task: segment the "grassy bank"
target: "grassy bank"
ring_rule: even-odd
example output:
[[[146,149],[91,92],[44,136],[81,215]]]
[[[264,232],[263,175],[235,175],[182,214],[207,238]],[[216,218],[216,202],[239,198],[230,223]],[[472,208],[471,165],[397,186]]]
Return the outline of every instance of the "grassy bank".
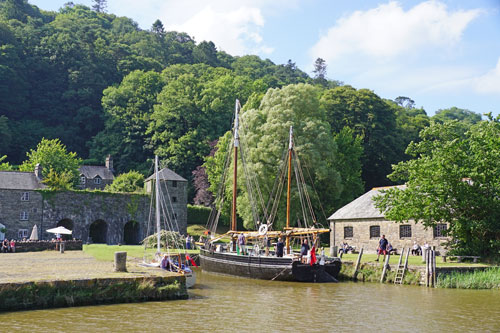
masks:
[[[446,288],[475,289],[500,289],[500,267],[496,267],[480,271],[476,271],[472,272],[462,273],[455,272],[438,278],[437,283],[437,287]]]
[[[362,263],[358,272],[356,281],[367,282],[379,282],[382,274],[383,266],[382,264],[378,265],[374,265],[366,263]],[[350,281],[354,280],[353,277],[354,269],[354,265],[347,263],[343,263],[341,269],[339,276],[339,281]],[[403,282],[404,284],[415,285],[419,285],[420,277],[420,273],[407,270],[404,277]],[[387,271],[385,282],[387,283],[393,283],[395,276],[395,270]]]
[[[119,245],[93,244],[83,245],[83,251],[98,260],[107,261],[114,261],[114,253],[118,251],[123,251],[127,252],[127,258],[135,258],[152,257],[155,253],[157,249],[147,249],[145,252],[144,246],[140,245]],[[199,250],[185,250],[189,253],[199,253]],[[172,250],[171,249],[172,253],[176,253],[176,250]],[[184,250],[181,251],[184,253]]]
[[[438,256],[436,258],[436,264],[438,267],[459,266],[469,266],[473,267],[477,266],[479,267],[484,266],[488,266],[487,264],[481,263],[464,262],[460,263],[456,262],[443,262],[442,257]],[[414,256],[410,255],[408,261],[408,266],[425,266],[421,256]],[[370,263],[368,262],[376,263],[377,254],[363,254],[361,262],[364,263]],[[342,256],[342,261],[350,261],[354,262],[358,259],[358,254],[346,254]],[[399,260],[399,255],[391,255],[389,263],[392,264],[397,264]],[[380,263],[384,260],[382,255],[380,258]],[[404,263],[404,256],[403,261]]]
[[[59,281],[43,282],[9,283],[0,285],[0,311],[10,311],[62,307],[116,303],[123,303],[166,300],[173,299],[184,299],[188,297],[185,286],[180,282],[178,277],[151,277],[145,278],[91,279],[87,280]]]

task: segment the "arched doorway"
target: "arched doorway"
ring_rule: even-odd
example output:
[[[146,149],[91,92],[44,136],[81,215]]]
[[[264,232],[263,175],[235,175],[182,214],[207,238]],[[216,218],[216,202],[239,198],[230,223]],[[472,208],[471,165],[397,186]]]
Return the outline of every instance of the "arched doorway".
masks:
[[[141,242],[139,223],[136,221],[130,221],[125,224],[124,229],[124,237],[123,237],[125,245],[137,245]]]
[[[107,243],[107,224],[105,221],[101,220],[96,220],[90,225],[89,232],[89,242],[90,240],[94,243]]]
[[[57,223],[57,227],[62,226],[67,229],[73,231],[74,227],[72,220],[68,219],[62,219]],[[71,240],[73,237],[73,235],[62,234],[61,236],[63,240]]]

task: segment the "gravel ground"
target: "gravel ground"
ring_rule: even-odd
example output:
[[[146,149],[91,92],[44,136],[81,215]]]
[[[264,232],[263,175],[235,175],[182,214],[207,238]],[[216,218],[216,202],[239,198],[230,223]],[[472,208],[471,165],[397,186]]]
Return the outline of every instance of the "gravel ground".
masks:
[[[134,277],[160,275],[167,275],[174,274],[158,269],[138,266],[139,259],[133,258],[127,260],[127,273],[120,273],[114,272],[114,266],[113,262],[99,261],[81,251],[67,251],[62,254],[55,251],[45,251],[43,252],[9,253],[0,253],[0,283],[23,282],[45,280],[62,280],[119,277]]]

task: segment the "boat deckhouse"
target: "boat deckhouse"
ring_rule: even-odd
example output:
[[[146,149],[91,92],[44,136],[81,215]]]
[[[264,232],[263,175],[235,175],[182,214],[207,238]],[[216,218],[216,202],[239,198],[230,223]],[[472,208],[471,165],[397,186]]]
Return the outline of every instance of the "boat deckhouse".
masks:
[[[328,218],[331,230],[330,241],[332,245],[340,247],[343,243],[347,243],[357,249],[363,248],[365,253],[375,253],[381,236],[385,235],[388,240],[399,253],[403,247],[406,248],[412,247],[415,241],[422,247],[426,243],[430,246],[434,246],[441,254],[445,252],[444,244],[442,244],[449,239],[441,234],[447,227],[446,223],[438,224],[433,228],[425,228],[423,224],[410,221],[407,223],[399,223],[386,219],[384,215],[374,205],[373,197],[383,194],[382,190],[387,189],[392,187],[378,187],[372,189],[348,204],[338,210]],[[404,186],[397,186],[403,189]]]

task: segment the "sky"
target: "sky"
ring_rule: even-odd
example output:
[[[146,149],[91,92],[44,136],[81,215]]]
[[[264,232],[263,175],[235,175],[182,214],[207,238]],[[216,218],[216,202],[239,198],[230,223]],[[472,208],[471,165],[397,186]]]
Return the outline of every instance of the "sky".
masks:
[[[143,29],[149,29],[156,19],[161,19],[166,29],[186,32],[198,42],[209,39],[220,49],[232,55],[254,54],[282,65],[290,59],[301,69],[312,75],[314,61],[319,57],[327,61],[327,78],[341,81],[356,88],[368,88],[384,98],[393,99],[399,96],[406,96],[414,100],[417,107],[423,107],[430,116],[437,110],[454,106],[480,113],[500,114],[500,0],[440,0],[416,1],[328,0],[107,0],[107,12],[131,18]],[[68,0],[28,0],[41,9],[57,11]],[[74,0],[73,2],[90,6],[93,0]]]

